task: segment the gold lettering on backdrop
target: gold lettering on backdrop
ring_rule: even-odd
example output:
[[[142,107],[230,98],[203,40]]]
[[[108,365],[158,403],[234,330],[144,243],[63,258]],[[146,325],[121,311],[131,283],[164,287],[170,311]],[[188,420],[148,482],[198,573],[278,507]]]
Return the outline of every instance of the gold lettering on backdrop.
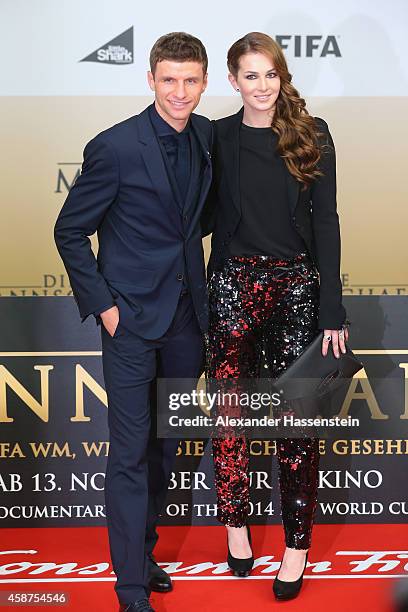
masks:
[[[199,456],[203,456],[204,452],[204,445],[203,441],[196,441],[186,440],[185,443],[185,456],[192,456],[196,457]]]
[[[277,450],[276,445],[276,440],[252,440],[250,443],[250,456],[256,456],[260,455],[265,456],[272,456],[276,455]]]
[[[387,448],[385,454],[408,454],[407,441],[408,440],[386,440]],[[402,446],[404,443],[404,450],[402,450]]]
[[[44,422],[48,422],[49,416],[49,377],[48,372],[55,368],[51,365],[38,365],[34,366],[34,370],[40,371],[41,398],[41,402],[37,401],[13,375],[2,365],[0,365],[0,422],[5,423],[9,423],[15,420],[7,415],[7,386],[9,386],[28,407]]]
[[[87,422],[91,420],[90,417],[85,416],[84,409],[84,385],[107,407],[108,406],[107,395],[105,390],[81,365],[77,364],[76,367],[76,375],[75,379],[76,389],[76,400],[75,407],[76,409],[75,416],[70,419],[73,422]]]
[[[333,442],[333,453],[341,455],[354,455],[361,454],[365,455],[369,454],[378,455],[394,455],[408,454],[408,440],[398,439],[392,440],[394,439],[372,439],[374,440],[366,439],[362,440],[356,439],[347,440],[339,439]]]
[[[109,442],[104,441],[97,442],[81,442],[82,446],[88,458],[92,455],[99,457],[100,456],[108,456],[109,446]]]
[[[365,369],[363,369],[355,375],[351,382],[341,409],[338,415],[339,418],[343,418],[347,417],[353,400],[365,400],[370,411],[372,419],[381,420],[388,419],[389,416],[381,412],[373,391],[366,374]],[[361,385],[362,391],[357,392],[358,385]]]
[[[175,456],[204,456],[204,441],[184,440],[179,445]]]
[[[405,387],[404,398],[405,396],[404,404],[405,410],[404,408],[404,412],[401,416],[400,414],[400,419],[408,419],[408,363],[400,363],[398,366],[404,370],[404,381]]]
[[[27,456],[23,452],[19,444],[16,443],[11,447],[10,443],[0,443],[0,459],[7,458],[13,458],[17,457],[20,458],[24,458]]]
[[[263,441],[256,440],[252,440],[250,444],[250,454],[253,456],[260,456],[264,454],[263,451]]]
[[[34,442],[30,442],[29,445],[32,451],[33,456],[37,458],[41,455],[42,457],[46,457],[59,458],[64,456],[73,458],[68,442],[64,442],[62,446],[55,442],[47,442],[46,444]]]

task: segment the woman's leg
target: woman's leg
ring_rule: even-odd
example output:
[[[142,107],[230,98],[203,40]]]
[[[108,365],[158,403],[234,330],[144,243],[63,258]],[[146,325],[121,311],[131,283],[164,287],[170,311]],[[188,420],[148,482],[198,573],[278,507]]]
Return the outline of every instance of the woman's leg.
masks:
[[[242,381],[258,375],[260,364],[261,349],[251,310],[248,306],[248,294],[251,290],[252,276],[248,267],[242,264],[228,262],[223,270],[214,274],[209,285],[210,309],[210,321],[206,375],[213,389],[222,392],[240,392]],[[248,445],[243,432],[227,428],[218,428],[212,441],[215,473],[215,482],[218,504],[218,520],[227,526],[239,528],[247,524],[249,508],[249,456]],[[241,408],[230,403],[224,403],[216,407],[216,416],[243,416]]]
[[[312,264],[306,262],[298,264],[281,279],[281,299],[277,301],[267,332],[266,357],[273,376],[277,376],[294,361],[314,338],[318,332],[317,325],[318,303],[318,275]],[[317,501],[318,468],[319,460],[319,443],[317,439],[305,438],[282,438],[277,441],[282,517],[284,527],[286,546],[291,549],[307,550],[310,546],[313,522]]]
[[[286,546],[290,548],[307,550],[310,546],[313,522],[317,501],[317,491],[319,456],[319,440],[310,438],[300,439],[290,439],[284,438],[277,441],[277,451],[278,457],[282,515]]]

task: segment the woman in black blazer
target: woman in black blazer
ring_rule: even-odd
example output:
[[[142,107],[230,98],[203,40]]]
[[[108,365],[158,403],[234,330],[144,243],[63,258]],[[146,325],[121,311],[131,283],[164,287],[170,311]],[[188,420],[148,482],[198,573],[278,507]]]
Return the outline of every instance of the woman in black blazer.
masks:
[[[310,116],[301,97],[293,86],[283,53],[275,41],[265,34],[253,32],[233,44],[228,53],[229,80],[242,97],[244,106],[237,114],[215,121],[214,166],[214,183],[203,217],[204,233],[212,233],[212,249],[208,270],[210,309],[207,378],[217,380],[259,378],[264,359],[272,377],[278,376],[306,347],[320,330],[324,330],[322,352],[326,355],[330,345],[336,356],[345,351],[347,336],[340,278],[340,235],[336,204],[336,175],[334,146],[326,121]],[[318,440],[310,438],[282,438],[277,441],[282,511],[286,549],[273,589],[277,599],[292,599],[299,593],[311,540],[312,525],[317,501]],[[228,564],[235,575],[247,577],[253,566],[248,520],[249,500],[248,446],[245,436],[236,433],[212,438],[218,502],[218,519],[227,526]]]

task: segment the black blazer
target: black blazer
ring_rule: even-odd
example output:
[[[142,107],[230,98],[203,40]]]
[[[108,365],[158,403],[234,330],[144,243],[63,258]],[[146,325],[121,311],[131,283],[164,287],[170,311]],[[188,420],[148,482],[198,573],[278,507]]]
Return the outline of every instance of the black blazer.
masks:
[[[171,187],[157,138],[147,109],[140,114],[132,117],[104,131],[88,143],[85,149],[82,172],[70,192],[55,224],[55,240],[69,276],[74,295],[83,319],[116,303],[119,307],[121,324],[145,338],[154,339],[160,337],[167,329],[174,315],[183,283],[183,275],[187,273],[194,306],[201,329],[205,331],[208,321],[208,308],[204,260],[200,227],[200,216],[211,182],[212,171],[210,155],[212,128],[210,121],[198,115],[191,115],[191,123],[195,136],[192,154],[192,169],[200,185],[199,193],[193,193],[191,183],[182,212]],[[97,231],[100,246],[96,260],[88,237]]]
[[[319,329],[339,329],[345,320],[346,314],[342,302],[342,288],[340,278],[340,238],[339,223],[336,207],[336,165],[334,144],[326,122],[322,119],[316,118],[319,130],[323,133],[322,144],[328,145],[324,148],[319,167],[325,175],[314,181],[313,185],[302,192],[299,182],[287,170],[287,188],[291,219],[294,227],[304,241],[306,250],[318,268],[320,279]],[[212,232],[212,248],[207,274],[208,279],[214,270],[219,269],[230,255],[228,246],[238,227],[241,218],[239,176],[239,131],[243,116],[243,108],[237,114],[214,121],[213,182],[202,216],[202,231],[204,236]]]

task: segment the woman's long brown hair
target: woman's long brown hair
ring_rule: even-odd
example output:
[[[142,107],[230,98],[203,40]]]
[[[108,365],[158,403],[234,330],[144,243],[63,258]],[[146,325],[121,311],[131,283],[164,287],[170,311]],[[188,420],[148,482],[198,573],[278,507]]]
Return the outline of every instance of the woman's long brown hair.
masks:
[[[277,73],[280,78],[280,92],[276,101],[276,105],[271,127],[278,136],[278,151],[284,160],[289,171],[305,188],[323,173],[317,168],[321,155],[321,148],[319,144],[319,133],[314,119],[307,111],[305,101],[291,83],[292,76],[289,72],[283,52],[277,43],[265,33],[252,32],[247,34],[232,45],[228,52],[227,61],[229,71],[237,78],[240,58],[247,53],[262,53],[270,58]]]

